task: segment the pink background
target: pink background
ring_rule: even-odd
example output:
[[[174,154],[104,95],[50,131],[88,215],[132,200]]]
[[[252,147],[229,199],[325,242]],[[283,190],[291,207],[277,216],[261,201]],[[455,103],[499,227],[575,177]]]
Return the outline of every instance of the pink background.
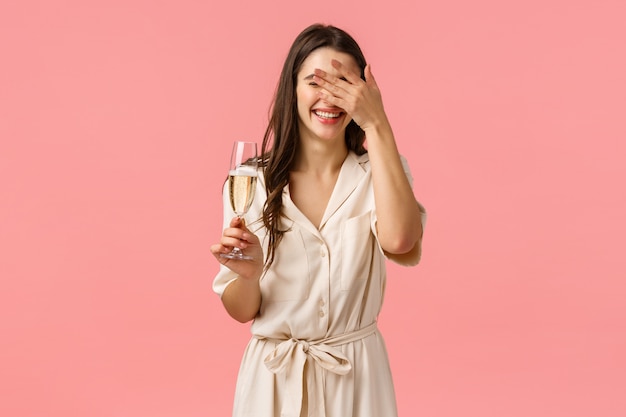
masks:
[[[250,329],[229,319],[210,287],[217,265],[207,250],[221,232],[220,188],[226,172],[231,142],[236,139],[260,140],[279,71],[292,39],[308,24],[319,21],[338,25],[356,36],[373,67],[401,149],[412,165],[416,194],[429,211],[422,264],[412,270],[391,266],[386,304],[379,322],[387,339],[401,416],[569,416],[622,416],[626,414],[626,264],[625,245],[626,111],[625,8],[621,0],[440,1],[240,2],[116,0],[102,1],[2,1],[0,22],[0,416],[184,417],[229,415],[239,361]]]

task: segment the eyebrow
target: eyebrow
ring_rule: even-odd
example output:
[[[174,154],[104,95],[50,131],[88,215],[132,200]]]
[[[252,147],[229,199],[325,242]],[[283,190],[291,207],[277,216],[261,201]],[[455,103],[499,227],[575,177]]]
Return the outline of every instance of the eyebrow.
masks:
[[[311,74],[303,78],[303,80],[309,80],[313,78],[314,76],[314,74]],[[340,77],[341,80],[346,81],[348,80],[344,77]]]

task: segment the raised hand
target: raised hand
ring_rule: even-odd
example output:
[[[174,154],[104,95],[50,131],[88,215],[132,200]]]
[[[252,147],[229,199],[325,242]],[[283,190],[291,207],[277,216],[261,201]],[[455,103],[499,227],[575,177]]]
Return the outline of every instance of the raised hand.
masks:
[[[314,69],[314,80],[320,88],[318,95],[321,99],[346,111],[350,116],[366,133],[370,129],[379,127],[383,124],[388,124],[382,101],[381,93],[372,74],[370,64],[366,65],[364,72],[365,80],[361,79],[359,75],[351,71],[338,60],[333,59],[330,64],[338,71],[339,75],[332,75],[320,69]]]

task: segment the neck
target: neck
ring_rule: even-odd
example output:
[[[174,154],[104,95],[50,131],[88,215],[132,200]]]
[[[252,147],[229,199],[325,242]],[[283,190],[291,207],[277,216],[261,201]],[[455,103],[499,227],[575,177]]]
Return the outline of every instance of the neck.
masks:
[[[348,154],[348,150],[343,140],[340,147],[335,143],[313,143],[301,141],[299,151],[296,156],[292,170],[298,172],[312,172],[321,175],[339,171],[345,159]]]

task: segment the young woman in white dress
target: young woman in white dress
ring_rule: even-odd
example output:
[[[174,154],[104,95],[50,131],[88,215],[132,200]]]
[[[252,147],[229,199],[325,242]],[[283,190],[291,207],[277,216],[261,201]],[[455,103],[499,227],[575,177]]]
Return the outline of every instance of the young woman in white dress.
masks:
[[[317,24],[307,28],[295,39],[284,64],[273,105],[271,117],[262,145],[255,199],[247,215],[247,224],[233,214],[225,190],[223,235],[210,249],[221,265],[213,285],[227,312],[239,322],[252,321],[252,337],[243,356],[236,389],[233,417],[350,417],[393,417],[397,415],[394,391],[384,341],[375,324],[382,305],[386,280],[385,259],[404,265],[414,265],[419,262],[425,213],[412,192],[412,178],[405,160],[400,155],[371,69],[354,39],[339,28]],[[237,246],[254,260],[235,260],[223,258],[220,254],[229,252]]]

